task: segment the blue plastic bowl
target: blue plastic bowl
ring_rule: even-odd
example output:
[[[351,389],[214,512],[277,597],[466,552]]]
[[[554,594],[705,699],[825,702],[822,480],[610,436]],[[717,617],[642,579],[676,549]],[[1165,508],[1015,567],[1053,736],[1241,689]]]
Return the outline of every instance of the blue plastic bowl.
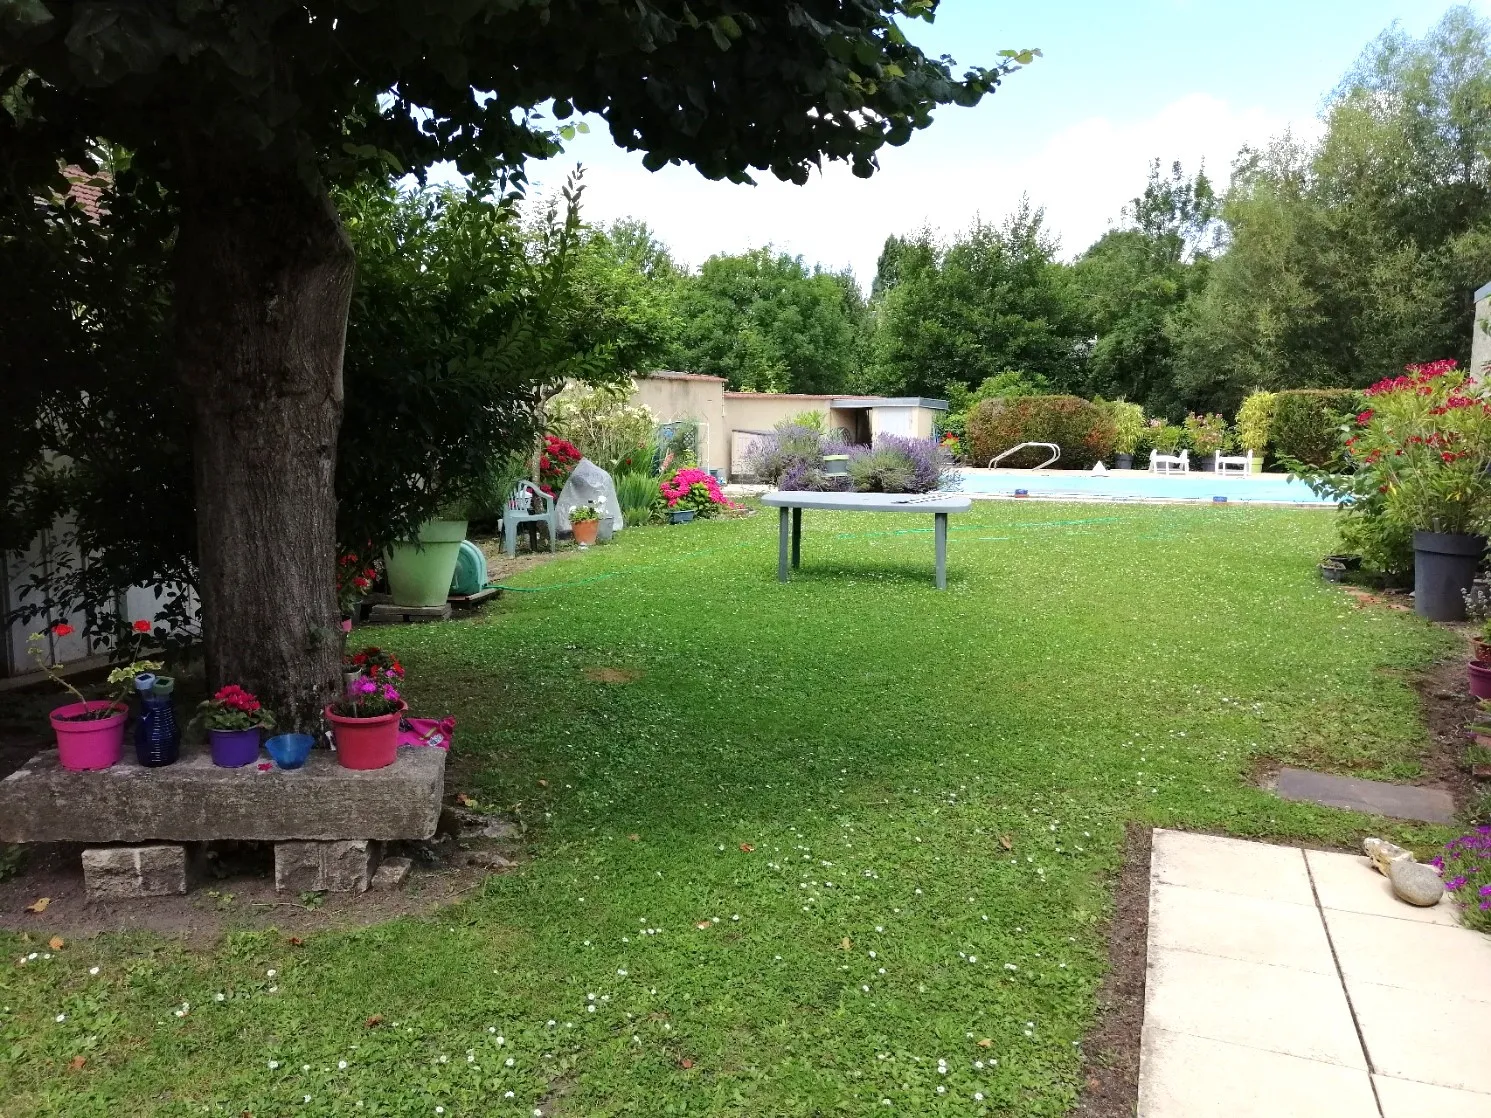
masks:
[[[265,744],[265,748],[279,768],[289,770],[298,769],[304,765],[315,742],[313,735],[298,733],[273,736]]]

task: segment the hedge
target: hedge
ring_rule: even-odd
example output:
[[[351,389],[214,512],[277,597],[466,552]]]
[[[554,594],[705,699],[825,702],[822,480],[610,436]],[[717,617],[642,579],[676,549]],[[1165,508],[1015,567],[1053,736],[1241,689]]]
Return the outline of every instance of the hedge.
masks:
[[[1345,417],[1361,410],[1364,399],[1359,391],[1347,389],[1299,389],[1279,391],[1275,395],[1273,416],[1269,429],[1269,440],[1274,454],[1280,458],[1292,458],[1311,465],[1325,467],[1339,459],[1342,440],[1340,429]]]
[[[1063,453],[1054,468],[1087,469],[1100,460],[1111,463],[1117,432],[1108,410],[1078,396],[1053,395],[981,400],[966,416],[972,465],[985,467],[993,457],[1023,442],[1049,442],[1060,446]],[[1034,467],[1049,456],[1049,452],[1036,448],[1006,458],[1001,466]]]

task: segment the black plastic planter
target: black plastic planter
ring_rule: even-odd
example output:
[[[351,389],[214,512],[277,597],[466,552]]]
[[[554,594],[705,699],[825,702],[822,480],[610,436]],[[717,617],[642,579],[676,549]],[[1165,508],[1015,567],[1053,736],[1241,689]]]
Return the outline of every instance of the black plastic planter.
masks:
[[[1463,621],[1467,617],[1463,594],[1472,585],[1487,541],[1483,536],[1416,531],[1414,535],[1415,569],[1415,611],[1421,616],[1434,621]]]
[[[1133,469],[1133,455],[1117,452],[1115,454],[1115,468],[1122,470]]]

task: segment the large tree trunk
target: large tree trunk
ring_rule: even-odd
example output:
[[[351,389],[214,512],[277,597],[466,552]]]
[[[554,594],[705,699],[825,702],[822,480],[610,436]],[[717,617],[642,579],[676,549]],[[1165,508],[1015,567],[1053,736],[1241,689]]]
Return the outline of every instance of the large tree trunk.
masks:
[[[342,409],[342,359],[354,268],[354,255],[325,190],[310,190],[298,177],[206,158],[187,172],[175,261],[179,375],[193,403],[196,507],[206,670],[212,689],[234,682],[256,693],[286,725],[310,729],[339,682],[342,642],[335,593],[336,503],[334,484],[337,438]]]

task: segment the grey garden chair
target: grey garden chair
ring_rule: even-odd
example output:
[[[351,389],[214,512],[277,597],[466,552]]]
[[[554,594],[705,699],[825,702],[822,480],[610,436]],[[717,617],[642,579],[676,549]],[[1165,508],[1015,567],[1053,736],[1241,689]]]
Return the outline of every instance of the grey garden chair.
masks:
[[[537,551],[537,528],[541,524],[547,527],[550,552],[554,552],[557,533],[555,500],[530,481],[520,481],[507,500],[502,518],[505,553],[510,558],[515,557],[518,530],[522,526],[528,526],[531,550]],[[542,511],[538,512],[531,511],[534,497],[541,501]]]

